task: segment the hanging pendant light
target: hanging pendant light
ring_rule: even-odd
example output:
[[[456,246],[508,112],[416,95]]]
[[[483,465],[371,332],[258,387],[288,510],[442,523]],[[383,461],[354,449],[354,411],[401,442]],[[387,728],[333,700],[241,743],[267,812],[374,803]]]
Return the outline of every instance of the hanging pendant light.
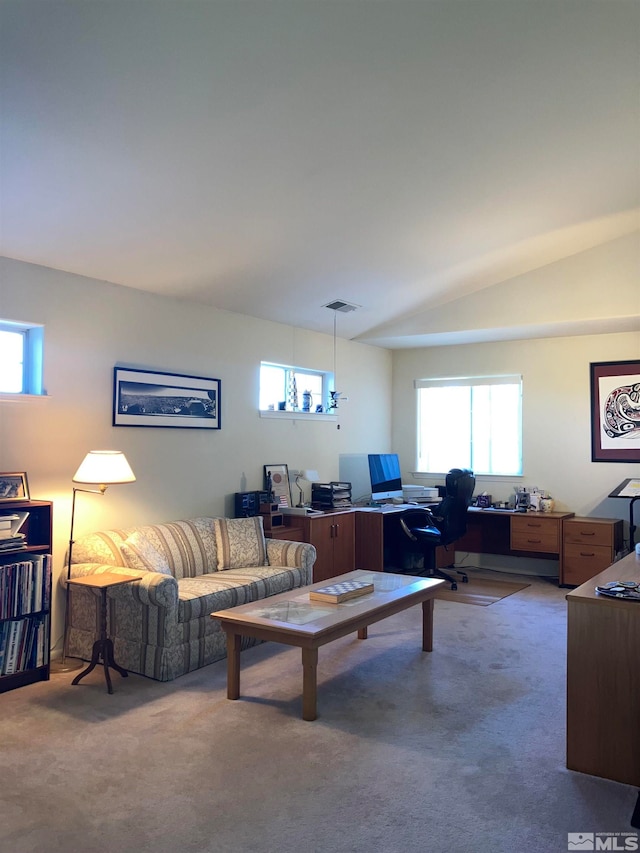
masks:
[[[334,300],[324,306],[334,311],[333,324],[333,364],[334,390],[330,392],[330,398],[327,406],[329,413],[337,410],[341,393],[337,388],[337,312],[348,313],[356,310],[360,306],[341,300]]]

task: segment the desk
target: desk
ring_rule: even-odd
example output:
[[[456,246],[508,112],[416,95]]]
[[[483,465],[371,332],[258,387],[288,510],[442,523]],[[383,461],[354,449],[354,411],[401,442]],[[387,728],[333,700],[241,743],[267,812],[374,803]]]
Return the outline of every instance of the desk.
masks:
[[[443,547],[436,548],[436,565],[440,569],[451,565],[453,550],[476,553],[559,560],[559,585],[577,585],[611,563],[622,544],[622,522],[616,519],[576,518],[572,512],[517,512],[470,507],[468,511],[467,532],[448,551]],[[402,569],[394,558],[395,551],[400,552],[398,514],[404,511],[405,506],[382,511],[370,508],[354,508],[307,517],[285,516],[285,526],[278,528],[280,538],[309,542],[316,547],[318,556],[314,569],[314,581],[324,580],[354,569],[377,571]],[[583,546],[588,543],[590,547],[586,552]]]
[[[572,512],[552,512],[548,513],[532,512],[522,513],[474,508],[468,510],[467,533],[455,543],[455,550],[479,553],[497,554],[552,559],[561,559],[563,520],[573,516]],[[356,507],[356,563],[358,567],[364,567],[378,571],[384,571],[385,535],[394,518],[394,512],[358,512]],[[444,567],[451,564],[451,549],[447,552],[443,547],[436,550],[437,567]]]
[[[467,532],[456,544],[456,550],[551,559],[561,559],[563,520],[574,516],[573,512],[528,512],[524,513],[474,508],[470,508],[468,513]]]
[[[638,664],[638,650],[640,646],[640,602],[599,597],[594,588],[613,580],[632,580],[640,582],[640,560],[634,552],[567,594],[568,616],[567,645],[567,746],[566,765],[570,769],[640,787],[640,668]]]

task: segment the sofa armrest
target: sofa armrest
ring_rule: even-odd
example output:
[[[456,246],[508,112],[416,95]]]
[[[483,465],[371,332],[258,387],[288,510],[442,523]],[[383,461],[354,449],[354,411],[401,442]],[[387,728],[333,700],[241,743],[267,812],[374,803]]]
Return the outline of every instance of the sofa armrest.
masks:
[[[158,607],[177,607],[178,601],[178,585],[176,579],[172,576],[150,571],[140,571],[123,567],[106,565],[99,563],[74,563],[71,567],[71,577],[81,577],[93,574],[100,574],[109,573],[140,577],[140,582],[125,585],[113,590],[111,594],[116,595],[120,594],[131,595],[145,605],[152,605]],[[66,586],[66,575],[61,578],[61,585]]]
[[[311,583],[313,565],[316,559],[316,549],[312,544],[278,539],[266,539],[268,561],[271,566],[279,566],[302,569],[307,573],[307,582]]]

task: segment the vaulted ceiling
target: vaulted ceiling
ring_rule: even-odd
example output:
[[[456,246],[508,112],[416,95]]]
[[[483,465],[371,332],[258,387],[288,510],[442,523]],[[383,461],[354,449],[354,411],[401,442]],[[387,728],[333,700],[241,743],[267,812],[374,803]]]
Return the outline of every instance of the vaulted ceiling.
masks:
[[[0,4],[0,69],[2,86],[0,252],[4,256],[317,331],[332,332],[335,313],[322,306],[337,298],[357,305],[359,310],[338,316],[338,335],[402,347],[407,318],[428,314],[429,309],[627,234],[640,227],[640,5],[634,0],[224,0],[5,0]]]

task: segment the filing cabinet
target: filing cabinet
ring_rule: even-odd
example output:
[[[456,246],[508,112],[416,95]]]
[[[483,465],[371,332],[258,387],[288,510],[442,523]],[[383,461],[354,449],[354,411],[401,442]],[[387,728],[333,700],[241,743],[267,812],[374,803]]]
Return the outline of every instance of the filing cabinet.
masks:
[[[355,566],[355,517],[353,512],[337,513],[300,517],[300,523],[304,531],[304,540],[316,547],[317,555],[313,570],[313,582],[322,581],[353,570]]]
[[[582,517],[573,517],[564,521],[563,538],[563,546],[560,575],[560,585],[579,586],[601,572],[613,563],[617,552],[623,547],[623,520],[617,519]]]

